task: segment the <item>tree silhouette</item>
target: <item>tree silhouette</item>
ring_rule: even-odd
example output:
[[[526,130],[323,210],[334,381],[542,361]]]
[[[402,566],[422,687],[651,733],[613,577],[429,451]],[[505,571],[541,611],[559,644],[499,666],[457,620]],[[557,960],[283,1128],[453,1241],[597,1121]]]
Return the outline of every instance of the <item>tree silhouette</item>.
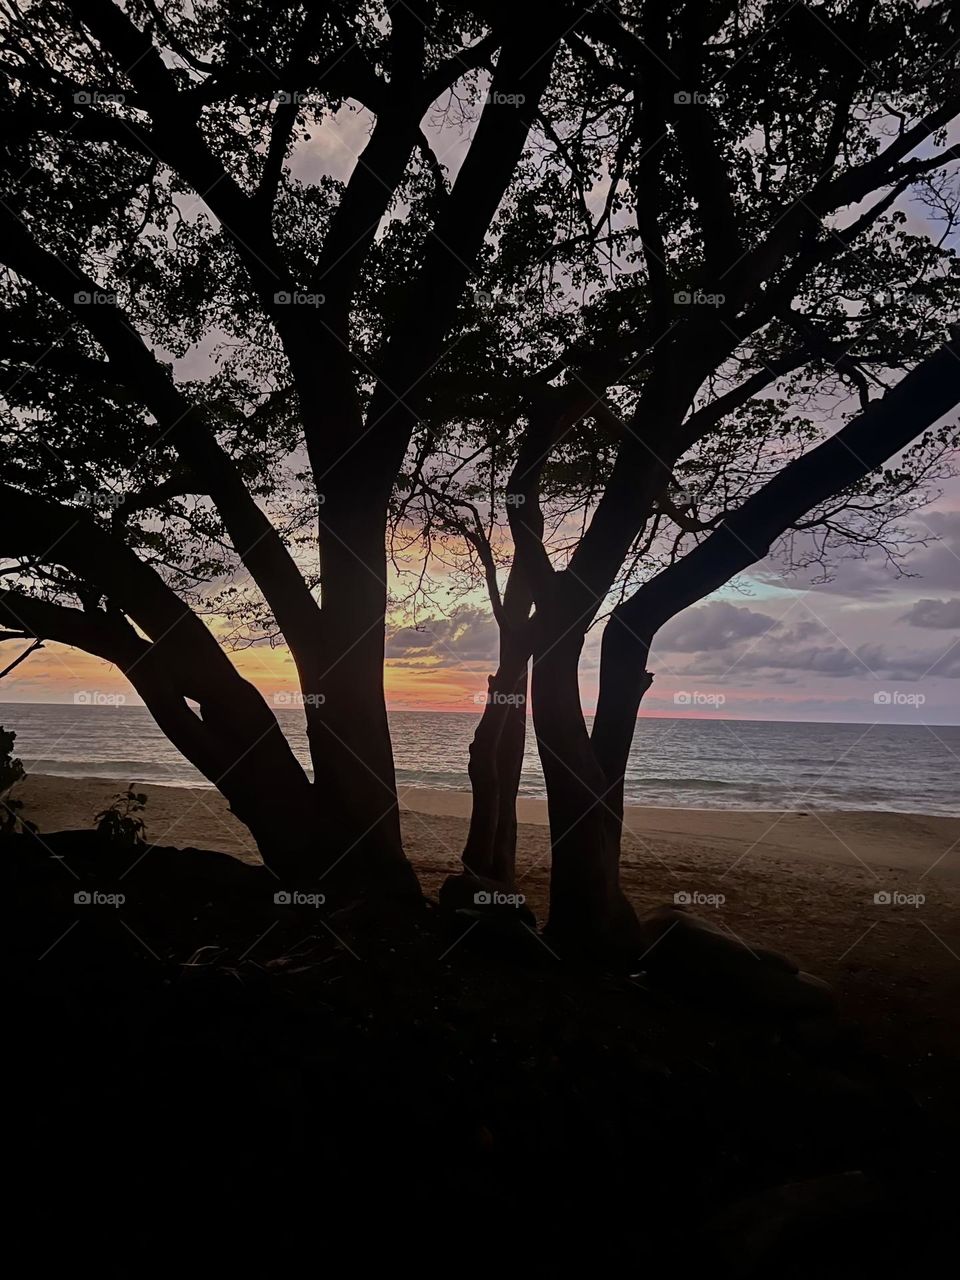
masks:
[[[540,245],[523,253],[582,284],[601,263],[613,286],[596,289],[539,367],[521,344],[500,394],[517,407],[518,428],[504,436],[492,411],[458,450],[437,456],[410,477],[426,527],[457,529],[501,623],[501,661],[471,753],[475,813],[463,861],[472,875],[510,879],[519,736],[509,693],[525,689],[528,659],[533,656],[532,710],[549,796],[553,851],[550,929],[558,936],[635,939],[635,920],[616,883],[625,768],[641,699],[651,681],[645,658],[661,624],[765,555],[789,530],[806,532],[806,558],[828,562],[833,545],[881,543],[895,557],[909,538],[902,522],[952,467],[956,433],[939,421],[957,402],[956,349],[943,339],[956,308],[957,263],[949,242],[957,210],[957,148],[946,145],[945,125],[957,117],[955,19],[945,7],[648,4],[587,15],[571,37],[592,106],[533,178],[532,203],[566,189],[581,225],[539,227]],[[586,630],[605,618],[597,715],[589,731],[581,709],[577,667]],[[509,617],[499,603],[494,574],[508,565],[514,601],[526,590],[531,602]],[[598,217],[580,207],[582,194],[602,175],[607,186]],[[503,319],[510,332],[531,334],[535,319],[521,307]],[[502,265],[505,298],[520,263]],[[514,551],[504,553],[503,514],[508,517]],[[911,55],[899,41],[906,30],[917,40]],[[482,529],[472,513],[486,500]]]
[[[330,874],[369,893],[418,893],[402,849],[383,689],[388,535],[423,515],[476,556],[501,625],[502,659],[471,757],[477,799],[466,860],[471,872],[511,880],[528,661],[553,834],[552,929],[558,935],[630,941],[633,917],[616,883],[623,773],[657,626],[765,553],[783,531],[809,525],[830,539],[881,539],[944,468],[952,439],[938,422],[960,398],[955,352],[944,340],[957,295],[951,237],[956,213],[957,19],[948,4],[696,2],[321,6],[80,0],[9,10],[4,46],[1,248],[8,330],[0,355],[6,404],[0,544],[7,557],[0,621],[16,634],[74,644],[121,666],[169,738],[223,793],[280,875]],[[205,611],[238,618],[249,641],[284,637],[297,669],[315,777],[309,782],[265,703],[203,620]],[[584,633],[607,608],[599,714],[588,734],[577,679]],[[343,180],[328,160],[360,120],[370,133]],[[437,147],[451,121],[463,133],[448,171]],[[240,572],[255,586],[260,608],[250,612]],[[514,551],[495,532],[505,511]]]
[[[15,630],[83,647],[120,665],[174,744],[224,793],[278,873],[317,873],[318,861],[372,890],[416,892],[402,852],[382,682],[386,505],[468,276],[524,149],[532,115],[550,76],[558,36],[577,14],[569,5],[533,7],[525,19],[492,20],[428,4],[293,6],[115,4],[95,0],[10,11],[4,49],[3,256],[11,337],[4,353],[11,442],[0,527],[14,585],[3,593],[3,616]],[[315,775],[311,786],[258,693],[242,679],[176,585],[201,580],[220,560],[225,542],[254,582],[297,664]],[[295,561],[286,529],[257,500],[277,490],[268,471],[285,444],[305,452],[319,534],[321,604]],[[286,162],[347,99],[375,121],[348,180],[299,180]],[[475,134],[442,201],[433,199],[436,163],[420,126],[426,111],[461,82],[478,105]],[[186,379],[175,363],[212,331],[237,345],[208,380]],[[109,520],[78,509],[92,491],[94,507],[121,497]],[[200,554],[183,559],[183,532],[200,541]],[[489,68],[484,102],[476,85],[478,69]],[[199,498],[200,514],[183,510],[183,498]],[[389,271],[389,297],[372,297]]]

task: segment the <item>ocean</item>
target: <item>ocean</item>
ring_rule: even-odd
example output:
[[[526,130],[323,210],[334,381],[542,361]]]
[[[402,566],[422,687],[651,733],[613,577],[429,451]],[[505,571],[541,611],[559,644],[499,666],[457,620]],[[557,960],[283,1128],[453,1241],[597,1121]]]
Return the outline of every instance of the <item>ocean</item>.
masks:
[[[640,717],[626,774],[626,803],[680,808],[878,810],[960,816],[957,776],[960,759],[960,726],[911,726]],[[168,742],[143,707],[0,703],[0,725],[17,732],[16,752],[30,772],[76,777],[87,776],[195,787],[209,784]],[[396,711],[390,715],[399,785],[468,791],[467,748],[477,720],[474,713]],[[529,734],[520,790],[523,796],[543,797],[543,780],[534,742]],[[299,710],[279,709],[277,715],[298,757],[308,765],[307,745]]]

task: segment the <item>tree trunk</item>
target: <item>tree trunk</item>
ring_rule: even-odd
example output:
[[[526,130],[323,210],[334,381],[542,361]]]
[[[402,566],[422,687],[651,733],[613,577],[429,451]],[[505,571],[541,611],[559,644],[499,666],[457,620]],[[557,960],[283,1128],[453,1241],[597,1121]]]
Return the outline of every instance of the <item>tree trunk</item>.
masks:
[[[607,781],[592,749],[579,698],[578,667],[583,638],[578,628],[544,627],[534,654],[532,689],[534,722],[547,791],[552,853],[548,934],[570,947],[587,950],[629,948],[635,939],[636,917],[620,890],[617,851],[607,845]]]
[[[528,661],[525,649],[512,653],[509,639],[501,637],[501,663],[496,675],[489,678],[486,704],[470,747],[468,771],[472,790],[471,821],[462,859],[465,869],[471,874],[510,886],[514,884],[517,833],[516,802],[525,744]]]
[[[320,819],[328,833],[327,871],[333,883],[360,889],[364,896],[418,898],[421,892],[402,846],[396,779],[384,694],[384,648],[386,603],[386,501],[365,499],[360,487],[337,483],[338,496],[321,505],[321,575],[322,643],[316,670],[300,670]]]
[[[213,686],[184,692],[174,686],[161,645],[123,664],[127,675],[157,723],[173,744],[225,797],[234,815],[249,829],[264,863],[284,886],[303,887],[315,880],[322,870],[323,833],[317,817],[313,788],[283,735],[276,718],[257,690],[235,673],[223,683],[214,680]],[[190,707],[186,698],[199,702],[197,712]]]
[[[652,684],[653,675],[645,669],[652,637],[635,633],[623,624],[615,610],[605,629],[601,649],[600,682],[598,704],[591,735],[593,751],[606,783],[606,804],[604,812],[604,843],[609,855],[619,863],[623,820],[625,772],[636,728],[638,712],[643,696]]]
[[[526,708],[528,684],[528,662],[524,658],[524,671],[512,688],[514,701],[508,705],[497,754],[497,767],[499,786],[496,833],[494,839],[492,863],[492,879],[513,886],[515,882],[518,825],[516,808],[526,740]]]

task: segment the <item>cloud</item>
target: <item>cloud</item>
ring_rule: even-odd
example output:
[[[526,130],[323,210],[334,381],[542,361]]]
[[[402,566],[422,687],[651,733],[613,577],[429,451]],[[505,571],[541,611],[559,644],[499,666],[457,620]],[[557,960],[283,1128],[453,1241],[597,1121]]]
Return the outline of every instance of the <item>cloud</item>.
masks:
[[[778,623],[767,614],[744,607],[738,607],[723,601],[715,601],[683,612],[666,624],[657,635],[656,642],[657,648],[680,653],[706,652],[726,648],[736,641],[764,634]]]
[[[657,657],[663,653],[689,656],[671,667],[673,676],[773,680],[782,685],[797,685],[805,676],[823,679],[850,678],[915,682],[924,678],[960,679],[960,636],[944,648],[918,650],[907,644],[850,637],[848,642],[818,620],[804,618],[794,621],[774,618],[761,611],[733,605],[724,601],[713,601],[688,610],[665,626],[657,638]],[[916,602],[909,615],[914,624],[951,629],[955,621],[960,630],[960,600],[926,600]]]
[[[742,653],[699,654],[677,675],[720,676],[742,675],[748,672],[771,674],[803,672],[824,677],[855,677],[915,681],[926,678],[960,679],[960,637],[945,650],[890,653],[883,645],[868,643],[852,648],[841,644],[786,646],[779,642],[772,645],[766,643],[744,649]]]
[[[656,636],[656,650],[677,653],[711,653],[728,650],[740,642],[774,635],[780,644],[801,643],[827,631],[821,623],[812,619],[802,619],[788,627],[784,622],[761,611],[736,606],[725,601],[712,601],[683,612],[666,624]]]
[[[908,551],[899,575],[880,547],[868,547],[863,554],[856,554],[840,559],[831,567],[831,581],[814,584],[813,590],[820,595],[849,597],[859,602],[867,600],[879,602],[903,593],[905,585],[916,577],[928,589],[955,590],[960,576],[960,510],[942,509],[915,513],[908,521],[913,539],[926,541],[926,545],[916,545]],[[757,580],[766,585],[807,589],[819,570],[814,566],[789,572],[775,558],[765,560],[751,573]],[[797,554],[811,549],[810,536],[795,535],[794,543]],[[951,489],[951,499],[955,500],[955,491]]]
[[[960,598],[945,599],[921,598],[915,602],[907,612],[899,618],[913,626],[934,629],[960,630]]]
[[[955,590],[960,576],[960,510],[923,512],[915,518],[923,534],[937,539],[911,557],[908,570],[921,578],[925,587],[943,588]]]
[[[473,662],[496,666],[499,636],[496,621],[489,612],[465,605],[446,618],[429,618],[416,627],[401,627],[389,633],[386,640],[386,656],[393,666],[413,666],[456,667]]]

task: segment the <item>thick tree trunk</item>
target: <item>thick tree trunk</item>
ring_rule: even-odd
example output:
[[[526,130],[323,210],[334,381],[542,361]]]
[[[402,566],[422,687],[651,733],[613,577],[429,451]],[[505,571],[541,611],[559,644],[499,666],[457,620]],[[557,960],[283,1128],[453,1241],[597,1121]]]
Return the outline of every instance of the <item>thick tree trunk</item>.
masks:
[[[569,947],[596,950],[630,948],[636,937],[636,918],[620,889],[617,850],[607,844],[607,781],[593,751],[580,703],[577,672],[583,637],[576,627],[564,635],[562,627],[543,628],[542,638],[534,653],[532,692],[534,722],[546,784],[552,853],[548,933]]]
[[[314,671],[300,666],[319,814],[329,838],[328,873],[333,883],[360,889],[364,896],[420,898],[419,885],[403,851],[393,756],[384,696],[384,633],[387,598],[385,501],[364,498],[361,488],[337,484],[338,497],[321,506],[321,565],[322,645]]]
[[[233,813],[249,830],[265,864],[282,884],[302,888],[316,879],[322,868],[323,835],[317,816],[313,788],[287,742],[274,715],[257,690],[235,673],[224,681],[198,682],[203,687],[186,693],[175,687],[166,669],[162,645],[125,665],[126,673],[164,734],[225,797]],[[187,702],[188,696],[199,704],[195,712]]]

